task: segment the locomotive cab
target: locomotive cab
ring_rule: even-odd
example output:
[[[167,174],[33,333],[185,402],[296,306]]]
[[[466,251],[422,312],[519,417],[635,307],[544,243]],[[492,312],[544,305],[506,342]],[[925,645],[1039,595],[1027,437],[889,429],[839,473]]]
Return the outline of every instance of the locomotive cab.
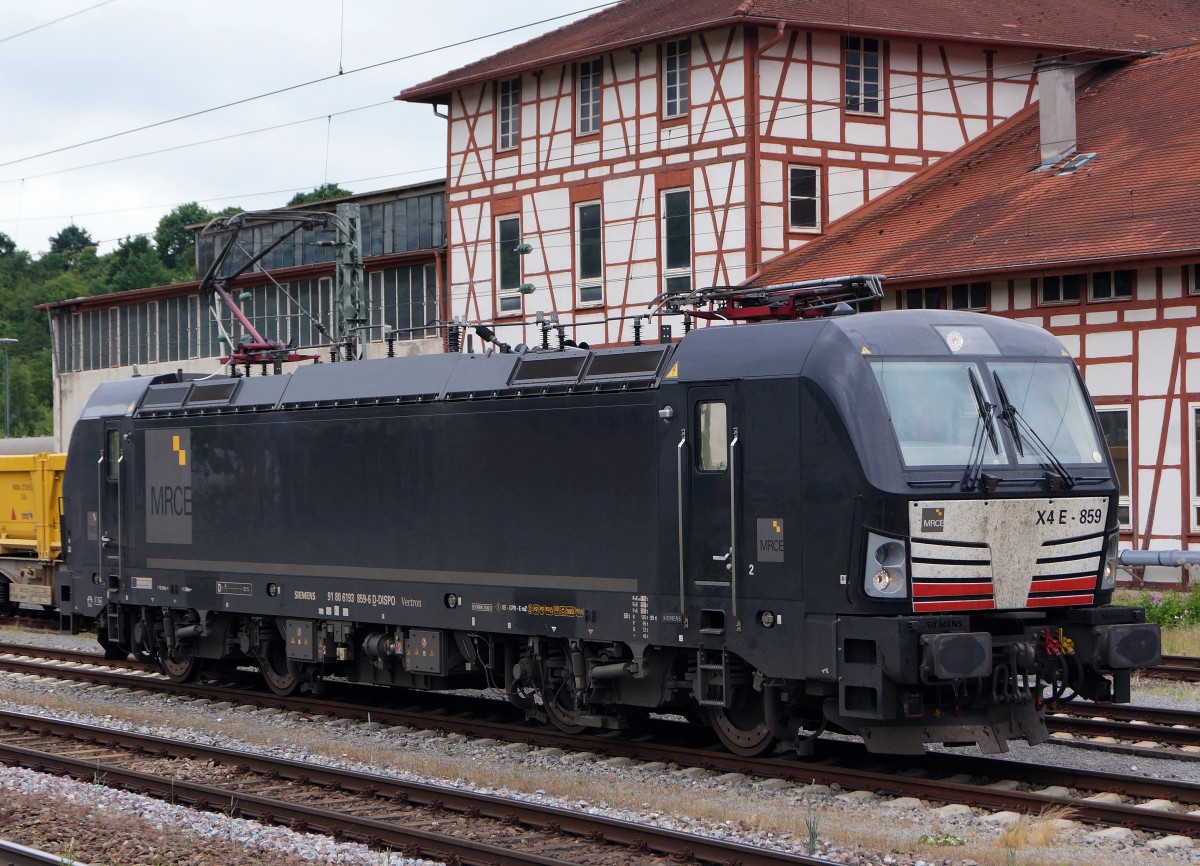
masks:
[[[1097,701],[1129,701],[1130,670],[1158,662],[1159,634],[1138,609],[1111,606],[1118,538],[1117,477],[1078,371],[1062,346],[1041,330],[1003,319],[938,312],[908,312],[903,330],[869,314],[832,327],[822,340],[841,345],[821,358],[819,343],[804,370],[843,425],[811,423],[801,439],[807,469],[823,483],[856,488],[840,508],[811,516],[805,537],[819,538],[850,526],[849,560],[816,552],[805,560],[805,581],[828,587],[837,688],[821,708],[829,722],[860,735],[874,751],[917,751],[927,742],[972,742],[986,751],[1004,751],[1006,739],[1020,736],[1035,743],[1048,737],[1040,716],[1046,704],[1074,695]],[[853,444],[861,472],[837,478],[820,455],[842,432]],[[824,625],[828,618],[810,608],[808,618]],[[853,358],[839,367],[828,358]]]

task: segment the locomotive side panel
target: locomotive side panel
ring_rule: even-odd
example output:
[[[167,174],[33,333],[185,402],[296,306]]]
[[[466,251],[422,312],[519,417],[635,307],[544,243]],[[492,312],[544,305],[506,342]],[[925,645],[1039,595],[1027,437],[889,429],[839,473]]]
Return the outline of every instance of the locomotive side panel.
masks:
[[[132,581],[128,602],[314,617],[331,617],[458,627],[541,629],[541,620],[527,618],[529,607],[595,609],[604,602],[590,594],[607,590],[631,594],[649,585],[658,560],[652,403],[597,399],[590,406],[553,399],[431,405],[371,413],[283,412],[260,416],[160,420],[134,436],[133,508],[146,503],[144,520],[131,522],[126,568],[145,571],[147,581]],[[627,597],[609,613],[629,610]]]

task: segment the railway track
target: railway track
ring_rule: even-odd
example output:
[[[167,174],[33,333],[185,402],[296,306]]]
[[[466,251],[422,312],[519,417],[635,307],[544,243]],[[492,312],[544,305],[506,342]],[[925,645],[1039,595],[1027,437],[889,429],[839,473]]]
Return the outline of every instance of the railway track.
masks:
[[[1139,674],[1144,677],[1173,680],[1184,682],[1200,682],[1200,658],[1191,656],[1164,655],[1159,665],[1141,670]]]
[[[0,655],[0,668],[38,675],[80,679],[129,688],[153,688],[188,696],[258,707],[270,706],[311,716],[325,715],[439,730],[475,738],[487,738],[594,753],[600,756],[672,763],[717,772],[781,779],[802,785],[816,783],[892,796],[910,796],[936,802],[965,803],[983,808],[1036,814],[1053,807],[1067,808],[1076,820],[1093,824],[1127,826],[1173,834],[1200,835],[1200,816],[1186,814],[1200,807],[1200,784],[1075,770],[952,753],[928,753],[918,766],[932,778],[913,777],[913,759],[866,756],[856,743],[822,743],[833,763],[781,758],[744,759],[714,748],[705,730],[666,721],[649,726],[650,742],[636,742],[604,736],[570,736],[525,725],[514,710],[502,702],[437,695],[441,709],[392,707],[303,698],[280,698],[268,693],[208,684],[175,685],[158,676],[119,670],[132,663],[106,663],[92,655],[90,662],[117,665],[118,670],[96,671],[75,653],[54,653],[67,659],[54,662]],[[1116,794],[1125,800],[1173,801],[1181,811],[1150,810],[1138,804],[1090,799],[1100,794]],[[1137,725],[1138,733],[1158,728],[1180,732],[1164,723],[1183,717],[1167,715],[1156,725]],[[1054,723],[1083,729],[1097,720],[1069,717]],[[1102,708],[1111,719],[1118,713],[1111,707]],[[371,688],[375,695],[395,693]],[[1015,783],[1026,790],[1005,790]],[[0,653],[14,649],[0,644]],[[1137,708],[1117,708],[1132,713]]]
[[[273,823],[446,862],[508,866],[585,864],[610,865],[652,863],[743,864],[747,866],[818,866],[826,861],[798,855],[443,786],[396,780],[391,778],[23,714],[0,712],[0,761],[146,794],[197,808]]]

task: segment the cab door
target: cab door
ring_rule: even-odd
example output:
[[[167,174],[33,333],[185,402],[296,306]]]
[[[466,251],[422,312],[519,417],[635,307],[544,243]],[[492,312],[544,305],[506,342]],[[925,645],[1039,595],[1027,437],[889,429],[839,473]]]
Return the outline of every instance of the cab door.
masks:
[[[122,436],[118,421],[112,421],[105,424],[104,435],[104,448],[98,462],[99,536],[99,565],[106,575],[119,577],[122,551],[122,481],[123,471]]]
[[[688,594],[694,599],[688,606],[693,612],[699,605],[701,628],[713,631],[724,630],[727,620],[736,621],[738,548],[736,510],[739,497],[738,482],[739,448],[733,386],[698,386],[688,390],[687,467],[682,467],[687,487],[685,556],[684,569]]]

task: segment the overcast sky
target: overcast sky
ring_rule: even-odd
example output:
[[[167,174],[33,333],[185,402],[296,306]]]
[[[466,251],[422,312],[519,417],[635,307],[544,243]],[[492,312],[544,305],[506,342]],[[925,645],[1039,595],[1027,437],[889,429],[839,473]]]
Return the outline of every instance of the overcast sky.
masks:
[[[44,252],[49,238],[74,220],[108,251],[121,237],[153,232],[160,217],[178,204],[194,200],[213,210],[232,205],[256,210],[281,206],[294,194],[330,181],[358,193],[444,177],[445,125],[428,105],[394,102],[400,90],[566,23],[577,15],[349,75],[350,70],[596,6],[603,0],[446,0],[420,3],[398,0],[212,0],[201,3],[163,0],[54,0],[40,3],[0,0],[0,93],[0,229],[27,251]],[[347,73],[333,80],[150,129],[44,156],[36,155],[337,73],[340,67]],[[195,143],[241,133],[253,133],[206,144]],[[166,148],[180,148],[153,155],[121,159]],[[282,124],[295,124],[271,131],[251,131]],[[72,17],[23,33],[73,13]]]

